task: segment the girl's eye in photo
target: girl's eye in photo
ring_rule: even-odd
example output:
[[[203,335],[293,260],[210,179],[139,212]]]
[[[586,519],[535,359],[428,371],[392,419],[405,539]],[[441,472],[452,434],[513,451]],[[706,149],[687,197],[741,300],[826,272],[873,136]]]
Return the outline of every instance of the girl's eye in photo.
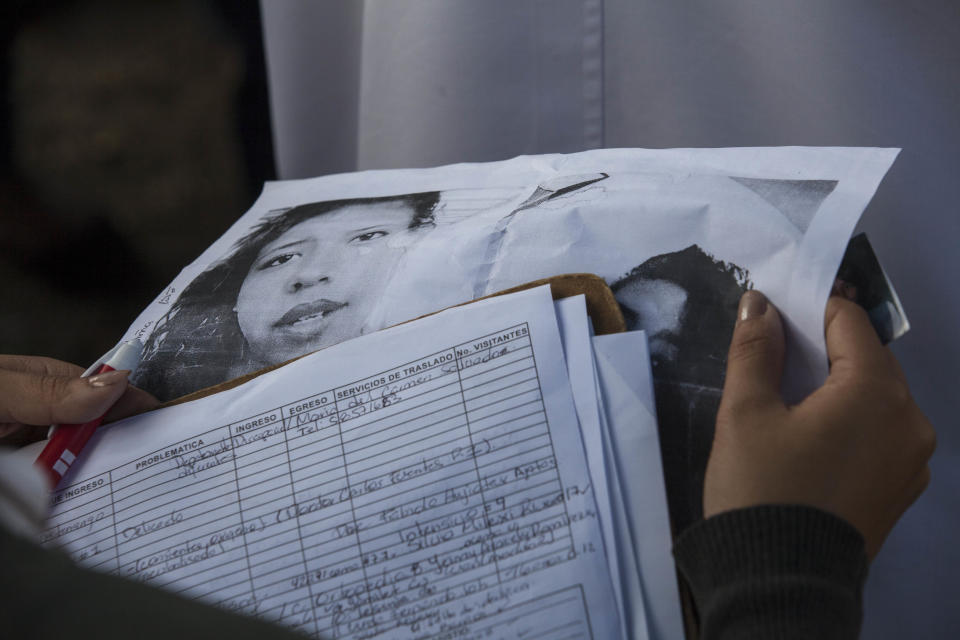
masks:
[[[374,230],[362,233],[355,236],[350,240],[351,243],[356,242],[367,242],[377,238],[386,236],[388,233],[387,231],[379,230]]]
[[[300,257],[301,253],[286,253],[274,256],[265,260],[258,265],[258,270],[263,270],[282,265],[290,261]]]

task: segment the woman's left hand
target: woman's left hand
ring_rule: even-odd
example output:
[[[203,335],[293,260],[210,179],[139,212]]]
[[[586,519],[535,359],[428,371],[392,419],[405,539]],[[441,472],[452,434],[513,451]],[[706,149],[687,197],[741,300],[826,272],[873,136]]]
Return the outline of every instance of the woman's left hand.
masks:
[[[50,358],[34,356],[0,355],[0,437],[12,444],[23,444],[43,438],[49,425],[82,423],[93,420],[106,413],[104,422],[113,421],[154,407],[159,403],[152,395],[127,383],[128,371],[116,371],[85,378],[79,376],[84,370],[76,365]]]

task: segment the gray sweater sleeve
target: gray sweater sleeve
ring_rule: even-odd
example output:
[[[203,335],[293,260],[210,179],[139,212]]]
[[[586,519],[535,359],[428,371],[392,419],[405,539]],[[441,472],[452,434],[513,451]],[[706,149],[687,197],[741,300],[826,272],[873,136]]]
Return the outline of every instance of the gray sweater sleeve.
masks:
[[[862,618],[862,592],[868,568],[863,537],[853,526],[840,518],[816,508],[799,505],[765,505],[722,513],[695,524],[682,533],[675,543],[674,554],[679,568],[689,586],[698,610],[702,640],[789,639],[846,640],[858,637]]]

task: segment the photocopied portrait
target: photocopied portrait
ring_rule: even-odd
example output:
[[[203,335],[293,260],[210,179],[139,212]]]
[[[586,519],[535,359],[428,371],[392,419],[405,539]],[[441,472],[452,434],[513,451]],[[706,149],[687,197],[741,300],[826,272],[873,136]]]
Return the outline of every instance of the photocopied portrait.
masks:
[[[740,295],[752,286],[746,269],[714,258],[695,244],[682,250],[651,257],[610,285],[624,315],[628,330],[646,330],[650,347],[658,417],[671,514],[675,528],[684,526],[699,518],[702,501],[702,482],[724,379],[727,349],[732,335]]]
[[[713,386],[722,386],[726,360],[726,349],[731,337],[739,298],[750,286],[748,270],[709,255],[694,243],[685,249],[652,257],[630,270],[628,274],[612,283],[611,287],[624,315],[628,330],[642,329],[647,332],[655,377]]]
[[[143,360],[133,383],[149,390],[162,400],[168,400],[359,335],[405,252],[433,227],[440,192],[434,191],[393,196],[315,202],[268,214],[234,245],[229,254],[202,272],[183,291],[146,340]]]

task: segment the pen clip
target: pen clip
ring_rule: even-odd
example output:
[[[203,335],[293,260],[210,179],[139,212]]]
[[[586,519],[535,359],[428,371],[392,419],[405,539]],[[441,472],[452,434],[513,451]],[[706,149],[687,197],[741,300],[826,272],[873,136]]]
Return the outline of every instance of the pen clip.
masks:
[[[81,377],[88,377],[97,373],[101,366],[111,361],[123,350],[135,349],[136,353],[136,360],[139,360],[139,356],[142,349],[142,343],[137,339],[120,342],[102,356],[92,365],[81,374]]]
[[[99,368],[119,350],[120,345],[119,343],[98,359],[96,360],[94,364],[87,368],[81,375],[81,377],[88,377],[96,373]]]
[[[143,347],[142,342],[138,339],[120,342],[102,356],[92,365],[81,374],[82,378],[96,374],[103,365],[112,362],[113,365],[119,365],[120,368],[129,368],[132,372],[137,366]],[[56,430],[57,425],[51,425],[47,433],[47,438],[50,439]],[[113,362],[118,359],[120,362]]]

